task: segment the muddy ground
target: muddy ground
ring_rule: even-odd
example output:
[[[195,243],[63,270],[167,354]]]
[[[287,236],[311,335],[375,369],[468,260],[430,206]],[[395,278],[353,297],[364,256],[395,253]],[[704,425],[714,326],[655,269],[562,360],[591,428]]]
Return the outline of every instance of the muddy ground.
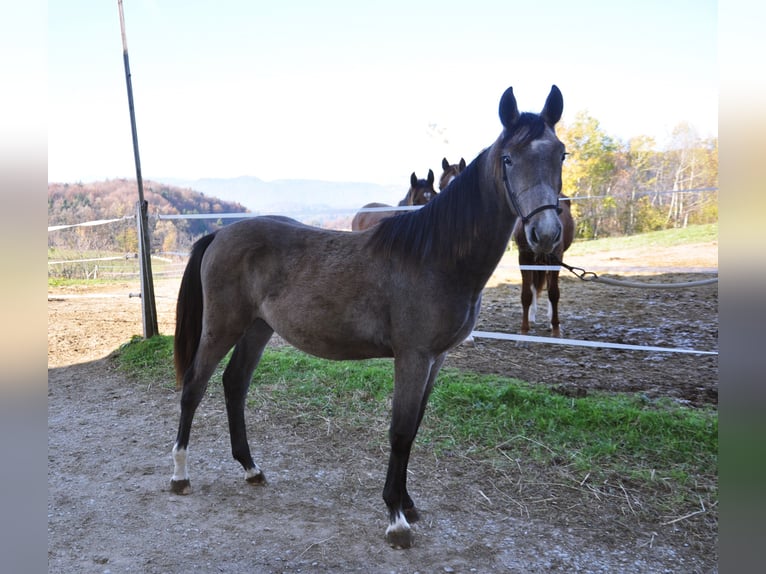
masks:
[[[278,410],[247,413],[251,446],[270,483],[265,488],[246,485],[239,465],[230,458],[223,398],[207,397],[196,415],[189,455],[193,493],[183,498],[169,493],[170,457],[179,412],[178,395],[164,383],[140,386],[117,371],[111,353],[142,330],[139,299],[127,296],[139,289],[133,281],[108,287],[49,290],[48,363],[49,386],[48,543],[49,572],[93,572],[423,572],[717,572],[717,512],[704,503],[677,517],[655,514],[628,482],[594,484],[565,467],[544,470],[517,458],[512,472],[494,467],[480,456],[455,455],[444,459],[415,443],[408,486],[423,516],[415,526],[415,548],[395,551],[384,543],[386,515],[381,495],[387,459],[386,420],[372,420],[367,428],[350,428],[341,420],[311,420]],[[513,376],[579,397],[597,389],[644,394],[649,400],[664,397],[695,408],[718,404],[718,356],[532,344],[477,338],[473,346],[462,346],[452,351],[445,366]],[[718,349],[718,285],[677,289],[643,289],[588,283],[564,276],[560,308],[564,338],[711,351]],[[506,260],[486,290],[477,330],[516,333],[520,322],[518,271]],[[717,267],[717,246],[713,244],[649,253],[624,253],[569,262],[580,266]],[[172,334],[177,278],[158,280],[155,288],[161,333]],[[710,276],[675,271],[661,274],[621,273],[619,277],[633,282],[680,283]],[[548,336],[542,311],[531,335]]]

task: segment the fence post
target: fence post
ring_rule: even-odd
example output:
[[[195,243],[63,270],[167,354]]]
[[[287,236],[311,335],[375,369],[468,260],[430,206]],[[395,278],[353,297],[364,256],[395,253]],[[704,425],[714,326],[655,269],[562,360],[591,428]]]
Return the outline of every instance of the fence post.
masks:
[[[159,334],[152,275],[151,264],[150,243],[149,239],[147,209],[148,205],[146,201],[138,201],[136,217],[138,229],[139,259],[143,329],[144,337],[148,339]]]
[[[150,243],[148,228],[148,205],[144,198],[142,177],[137,134],[130,70],[123,11],[122,0],[118,0],[118,4],[122,38],[124,63],[127,87],[134,153],[139,200],[137,204],[137,218],[141,285],[141,292],[143,325],[144,337],[148,339],[159,333],[158,326],[151,268]]]

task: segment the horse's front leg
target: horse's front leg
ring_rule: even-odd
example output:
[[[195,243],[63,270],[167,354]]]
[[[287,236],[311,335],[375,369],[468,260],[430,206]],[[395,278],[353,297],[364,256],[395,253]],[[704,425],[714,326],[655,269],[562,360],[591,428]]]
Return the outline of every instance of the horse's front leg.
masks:
[[[551,331],[552,337],[560,337],[561,335],[560,324],[558,312],[558,304],[560,297],[560,291],[558,282],[559,272],[555,271],[549,272],[548,281],[548,298],[549,302],[548,309],[548,315],[550,319]]]
[[[533,271],[521,270],[522,278],[521,296],[522,312],[521,334],[526,335],[530,330],[530,322],[535,322],[535,307],[534,284]]]
[[[391,425],[389,431],[389,438],[391,447],[387,475],[383,493],[383,498],[389,510],[389,525],[386,531],[386,540],[393,548],[408,548],[412,546],[413,536],[410,523],[418,521],[419,515],[414,503],[407,491],[406,483],[408,463],[412,445],[423,417],[429,396],[440,368],[446,355],[440,356],[433,360],[425,356],[412,353],[395,358],[395,382]]]

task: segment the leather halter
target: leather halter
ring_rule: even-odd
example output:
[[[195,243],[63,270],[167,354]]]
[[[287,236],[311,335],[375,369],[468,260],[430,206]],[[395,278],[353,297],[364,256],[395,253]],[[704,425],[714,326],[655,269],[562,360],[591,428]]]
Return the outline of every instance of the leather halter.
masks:
[[[526,215],[523,215],[516,194],[513,190],[510,181],[508,170],[512,164],[510,156],[506,154],[501,157],[503,164],[503,177],[506,190],[506,198],[509,204],[510,210],[518,216],[522,220],[523,224],[527,224],[532,216],[547,209],[555,209],[558,215],[563,211],[559,204],[558,194],[556,204],[550,204],[539,206]]]

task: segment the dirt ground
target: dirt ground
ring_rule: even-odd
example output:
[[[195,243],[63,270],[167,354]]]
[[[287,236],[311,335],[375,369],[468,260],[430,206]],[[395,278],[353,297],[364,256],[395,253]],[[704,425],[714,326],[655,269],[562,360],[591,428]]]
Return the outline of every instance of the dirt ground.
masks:
[[[179,413],[178,394],[162,384],[138,385],[117,371],[110,353],[142,331],[139,299],[128,297],[139,289],[135,281],[104,289],[50,289],[48,298],[49,434],[48,555],[50,572],[195,572],[515,572],[717,573],[717,512],[691,507],[687,516],[663,516],[644,511],[639,495],[626,484],[593,484],[563,468],[551,471],[517,459],[512,473],[463,455],[441,459],[416,443],[410,466],[409,486],[423,517],[415,526],[415,547],[405,551],[388,548],[383,537],[387,518],[381,496],[387,459],[386,421],[370,421],[369,427],[349,429],[339,420],[316,421],[277,412],[248,412],[250,447],[270,482],[265,488],[247,485],[239,465],[230,457],[225,409],[221,397],[207,397],[196,414],[190,451],[193,494],[183,497],[170,494],[171,451]],[[513,376],[577,397],[597,389],[644,394],[649,399],[665,397],[693,407],[718,404],[718,356],[593,348],[475,338],[475,344],[454,349],[445,366]],[[562,274],[561,318],[564,338],[707,351],[718,350],[718,284],[678,289],[642,289],[584,282]],[[717,268],[717,244],[707,244],[676,250],[614,253],[569,261],[612,279],[608,266]],[[518,270],[509,256],[486,289],[477,330],[517,333],[520,322]],[[158,280],[155,289],[161,333],[172,334],[178,278]],[[675,271],[661,274],[621,273],[619,277],[633,282],[680,283],[710,276]],[[542,310],[531,335],[549,336]]]

